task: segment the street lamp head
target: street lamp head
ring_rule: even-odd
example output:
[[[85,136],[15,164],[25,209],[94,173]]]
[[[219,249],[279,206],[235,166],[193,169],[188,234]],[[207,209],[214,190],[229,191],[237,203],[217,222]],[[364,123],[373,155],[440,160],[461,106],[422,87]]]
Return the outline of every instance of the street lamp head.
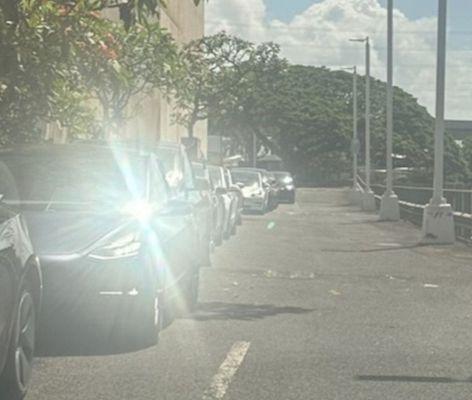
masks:
[[[359,42],[363,43],[369,41],[369,37],[364,37],[366,38],[350,38],[349,41],[352,42]]]

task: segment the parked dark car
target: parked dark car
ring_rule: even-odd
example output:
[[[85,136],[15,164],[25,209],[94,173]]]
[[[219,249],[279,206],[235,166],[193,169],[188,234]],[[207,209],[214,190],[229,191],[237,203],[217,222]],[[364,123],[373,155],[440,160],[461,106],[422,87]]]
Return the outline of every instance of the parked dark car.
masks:
[[[225,170],[222,166],[210,165],[208,166],[212,183],[215,189],[216,194],[219,196],[224,205],[225,213],[224,219],[223,238],[227,240],[233,235],[236,234],[237,226],[238,204],[238,196],[228,184],[227,179],[225,176]]]
[[[166,310],[176,300],[191,308],[198,297],[199,269],[194,257],[196,229],[189,204],[183,201],[170,200],[167,185],[154,155],[127,149],[85,145],[41,145],[0,151],[0,164],[8,168],[13,178],[10,186],[4,189],[5,202],[21,211],[26,220],[33,244],[41,263],[44,287],[43,296],[42,331],[53,335],[66,324],[80,332],[101,332],[105,335],[122,338],[144,346],[156,344]]]
[[[273,173],[277,180],[278,184],[280,188],[278,199],[280,203],[284,203],[293,204],[295,203],[296,195],[296,189],[292,175],[288,172],[284,171],[274,171]]]
[[[166,179],[170,187],[173,198],[183,200],[189,203],[192,207],[192,211],[198,228],[197,235],[199,244],[197,252],[193,254],[201,266],[207,266],[211,265],[211,217],[211,204],[210,200],[206,194],[205,185],[201,185],[201,181],[196,180],[192,166],[184,146],[180,144],[171,142],[160,142],[156,151],[159,159],[164,167]]]
[[[279,204],[279,198],[281,190],[281,188],[274,173],[272,171],[262,170],[263,171],[263,181],[267,183],[270,187],[269,209],[273,210],[277,208]]]
[[[21,400],[25,395],[31,378],[35,348],[37,326],[42,293],[42,277],[38,260],[34,253],[26,225],[22,217],[16,212],[0,203],[0,398],[7,400]],[[3,180],[6,170],[0,167],[0,194],[4,189]]]
[[[223,236],[225,212],[223,199],[217,195],[216,191],[212,183],[209,170],[207,164],[204,162],[193,162],[192,165],[196,178],[197,179],[204,180],[208,186],[208,197],[210,198],[211,206],[211,240],[213,246],[220,246],[223,241]]]
[[[224,168],[225,179],[227,188],[233,193],[237,200],[236,223],[238,225],[242,225],[242,215],[244,207],[244,198],[240,186],[233,182],[232,176],[230,171],[228,168]]]

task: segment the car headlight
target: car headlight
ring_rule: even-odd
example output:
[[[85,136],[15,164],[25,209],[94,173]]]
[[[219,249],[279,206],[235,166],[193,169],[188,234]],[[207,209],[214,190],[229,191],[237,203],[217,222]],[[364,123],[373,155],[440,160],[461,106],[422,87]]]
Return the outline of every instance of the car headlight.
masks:
[[[121,211],[122,214],[135,218],[141,222],[147,222],[151,216],[153,212],[153,208],[151,204],[145,200],[137,199],[132,201],[128,202],[122,206]]]
[[[286,184],[286,189],[291,191],[292,190],[294,189],[294,185],[292,184],[288,184],[287,186]]]
[[[109,260],[130,257],[138,255],[141,247],[141,243],[134,232],[129,234],[112,239],[107,243],[97,248],[90,253],[89,257],[100,260]]]
[[[289,176],[287,176],[283,179],[283,183],[289,185],[287,184],[292,184],[293,182],[293,178]]]

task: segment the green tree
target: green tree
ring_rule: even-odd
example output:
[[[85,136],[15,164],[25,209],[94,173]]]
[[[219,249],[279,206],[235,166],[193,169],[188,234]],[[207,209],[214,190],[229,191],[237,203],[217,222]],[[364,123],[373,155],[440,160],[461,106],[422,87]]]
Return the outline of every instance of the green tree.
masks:
[[[103,32],[98,30],[96,36],[85,35],[75,46],[73,63],[79,82],[90,95],[91,99],[96,99],[101,106],[102,126],[105,131],[127,118],[125,111],[133,97],[135,104],[158,89],[164,94],[170,91],[176,80],[175,75],[179,62],[177,48],[171,36],[161,28],[158,23],[149,23],[144,25],[136,24],[126,30],[121,26],[114,24],[108,24]]]
[[[272,145],[268,146],[281,156],[289,168],[302,178],[320,183],[327,183],[350,173],[352,125],[352,74],[342,71],[332,71],[326,68],[294,65],[278,75],[273,88],[269,90],[260,90],[260,96],[264,101],[259,102],[260,107],[248,108],[254,112],[254,118],[244,118],[252,125],[261,125],[260,132]],[[409,177],[409,183],[432,184],[434,129],[434,118],[418,102],[413,96],[399,88],[394,89],[394,152],[405,157],[397,167],[402,166],[411,167],[413,172]],[[372,155],[373,167],[385,169],[386,84],[373,78],[371,82],[372,96]],[[445,173],[447,185],[468,181],[469,169],[460,149],[450,136],[446,136],[445,151]],[[216,117],[210,123],[211,134],[218,134],[223,131],[239,137],[244,130],[235,113]],[[361,147],[360,161],[364,159],[364,142],[365,122],[364,118],[365,90],[365,80],[361,77],[359,81],[359,118],[357,123]],[[246,95],[246,99],[254,98],[254,93]],[[254,89],[259,90],[257,84]]]
[[[276,45],[269,43],[257,45],[222,32],[192,42],[183,49],[182,56],[183,62],[182,77],[176,97],[176,120],[187,127],[189,137],[193,135],[194,126],[199,120],[216,119],[221,115],[225,115],[229,118],[236,118],[242,115],[249,115],[249,111],[254,110],[264,84],[276,76],[269,72],[270,67],[277,62],[285,65],[278,57],[279,49]],[[255,89],[255,85],[259,85],[259,90]]]
[[[176,61],[176,49],[170,37],[157,24],[146,18],[153,15],[158,4],[164,4],[159,0],[138,0],[129,2],[143,23],[134,23],[126,28],[120,23],[115,23],[101,17],[100,11],[114,3],[103,0],[54,1],[50,0],[0,0],[0,102],[0,143],[38,139],[41,125],[49,121],[58,121],[62,126],[78,131],[87,131],[94,122],[95,116],[90,103],[91,99],[98,98],[108,121],[121,114],[130,97],[138,93],[146,93],[155,87],[164,88],[171,78],[169,73]]]

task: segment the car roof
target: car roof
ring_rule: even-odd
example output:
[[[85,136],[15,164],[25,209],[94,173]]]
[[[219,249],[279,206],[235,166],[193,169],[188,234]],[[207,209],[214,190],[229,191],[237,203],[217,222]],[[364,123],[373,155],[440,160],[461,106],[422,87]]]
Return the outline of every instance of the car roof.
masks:
[[[108,145],[94,144],[53,144],[45,143],[43,144],[36,144],[18,145],[0,149],[0,156],[14,155],[18,156],[51,155],[59,155],[64,156],[78,154],[86,155],[90,158],[102,155],[107,155],[116,151],[138,157],[150,156],[149,152],[121,145],[112,146]]]
[[[245,173],[252,174],[256,174],[260,175],[262,174],[261,171],[251,169],[237,168],[232,168],[231,171]]]
[[[266,170],[261,168],[245,167],[235,167],[237,168],[232,168],[232,170],[248,171],[252,171],[257,172],[264,174],[270,172]]]

